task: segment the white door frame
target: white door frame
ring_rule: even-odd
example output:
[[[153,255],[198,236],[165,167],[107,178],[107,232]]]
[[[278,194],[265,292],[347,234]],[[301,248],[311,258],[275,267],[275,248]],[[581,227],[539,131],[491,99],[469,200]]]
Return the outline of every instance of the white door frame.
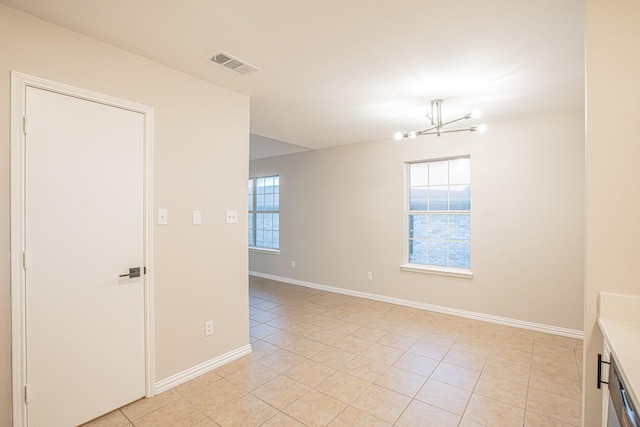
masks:
[[[24,122],[26,102],[26,87],[33,87],[49,91],[140,113],[145,116],[144,169],[144,263],[147,273],[144,277],[145,396],[150,397],[155,396],[155,380],[153,266],[153,124],[154,109],[147,106],[12,71],[11,76],[11,173],[10,200],[11,205],[10,220],[11,289],[12,345],[12,418],[14,427],[27,427],[26,386],[26,347],[25,278],[23,264],[23,257],[25,242],[25,185],[24,181],[25,163],[25,143]]]

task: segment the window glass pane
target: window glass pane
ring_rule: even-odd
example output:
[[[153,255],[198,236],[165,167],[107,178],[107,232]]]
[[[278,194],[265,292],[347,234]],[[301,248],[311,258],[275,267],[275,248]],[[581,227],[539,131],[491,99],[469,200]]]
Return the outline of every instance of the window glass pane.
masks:
[[[409,218],[410,223],[409,228],[409,238],[426,239],[427,237],[427,215],[410,215]]]
[[[427,264],[427,242],[423,240],[409,239],[409,262],[419,264]]]
[[[273,199],[273,209],[271,210],[278,211],[279,209],[279,194],[274,194]]]
[[[264,227],[264,218],[265,214],[256,214],[256,229],[263,229]]]
[[[249,195],[253,194],[253,185],[254,181],[251,177],[248,181],[248,193]]]
[[[438,266],[447,266],[448,252],[448,243],[445,241],[433,240],[429,240],[428,245],[428,264]]]
[[[275,176],[274,179],[273,186],[274,184],[274,192],[279,192],[279,176]]]
[[[272,247],[273,233],[274,232],[265,230],[264,233],[264,246],[267,247]]]
[[[257,190],[257,194],[264,194],[265,180],[264,178],[257,178],[256,181]]]
[[[462,268],[470,268],[470,242],[451,242],[449,246],[449,266],[453,267]]]
[[[274,183],[273,177],[268,177],[264,179],[265,185],[264,193],[273,193],[273,181]]]
[[[427,238],[430,240],[448,240],[448,219],[449,215],[428,215],[427,234]]]
[[[265,194],[265,210],[273,211],[274,210],[274,195],[272,194]]]
[[[429,186],[438,185],[448,185],[448,160],[444,160],[442,161],[428,162],[429,168]]]
[[[279,233],[273,233],[273,243],[272,248],[277,249],[279,248]]]
[[[251,211],[253,210],[253,197],[254,196],[250,195],[248,197],[248,210]]]
[[[438,187],[429,187],[429,211],[445,210],[449,210],[448,197],[448,186],[440,186]]]
[[[261,215],[263,218],[263,228],[266,230],[271,230],[272,228],[272,216],[271,214],[267,214],[265,215]]]
[[[449,241],[470,241],[470,215],[449,215]]]
[[[470,167],[470,158],[460,158],[451,160],[449,165],[450,169],[450,178],[449,182],[453,185],[458,184],[467,184],[471,182]]]
[[[261,230],[256,230],[256,246],[264,246],[264,232]]]
[[[424,186],[428,185],[428,163],[416,163],[414,164],[410,164],[410,186],[414,187],[417,186]]]
[[[450,187],[450,210],[470,210],[470,185],[455,185]]]
[[[253,223],[252,225],[253,219],[253,215],[250,214],[248,217],[248,242],[249,246],[253,246],[254,245],[253,238]]]
[[[273,221],[273,229],[275,230],[279,230],[279,215],[280,214],[276,213],[272,215]]]
[[[428,206],[428,187],[417,187],[410,189],[410,210],[427,210]]]
[[[264,194],[260,194],[256,196],[256,210],[261,211],[265,210],[265,196]]]

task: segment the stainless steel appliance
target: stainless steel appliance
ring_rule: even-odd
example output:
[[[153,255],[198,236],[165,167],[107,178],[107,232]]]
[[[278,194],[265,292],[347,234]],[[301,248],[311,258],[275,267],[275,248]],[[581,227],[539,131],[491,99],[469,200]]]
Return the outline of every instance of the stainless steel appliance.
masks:
[[[621,376],[615,360],[612,356],[610,360],[608,385],[609,393],[609,405],[607,423],[607,427],[640,427],[640,419],[637,410],[637,402],[633,402],[624,381]]]

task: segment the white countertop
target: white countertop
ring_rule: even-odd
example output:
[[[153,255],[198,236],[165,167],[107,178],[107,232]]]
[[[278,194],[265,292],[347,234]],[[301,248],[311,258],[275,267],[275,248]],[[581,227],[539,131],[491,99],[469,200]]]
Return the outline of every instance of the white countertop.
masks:
[[[637,407],[640,403],[640,295],[627,295],[601,292],[599,300],[599,312],[598,323],[601,330],[610,347],[611,351],[630,394]]]

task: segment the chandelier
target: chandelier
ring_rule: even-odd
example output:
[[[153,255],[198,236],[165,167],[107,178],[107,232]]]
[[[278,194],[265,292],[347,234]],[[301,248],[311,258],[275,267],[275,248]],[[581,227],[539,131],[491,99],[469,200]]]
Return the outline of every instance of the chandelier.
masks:
[[[481,114],[479,110],[476,110],[459,118],[445,122],[442,121],[442,109],[443,99],[436,99],[431,101],[431,112],[427,116],[431,123],[431,127],[424,130],[405,132],[397,132],[393,135],[395,140],[400,140],[403,138],[407,138],[414,139],[418,136],[425,135],[435,135],[439,136],[444,133],[468,131],[473,132],[486,132],[487,126],[483,124],[461,129],[450,129],[445,127],[462,120],[480,117]]]

